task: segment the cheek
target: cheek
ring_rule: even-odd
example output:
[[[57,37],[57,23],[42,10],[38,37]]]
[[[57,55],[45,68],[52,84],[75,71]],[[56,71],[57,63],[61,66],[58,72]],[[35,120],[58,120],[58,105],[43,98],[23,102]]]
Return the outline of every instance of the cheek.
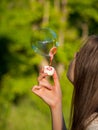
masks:
[[[72,69],[72,62],[71,62],[68,68],[67,75],[68,79],[72,78],[71,77]]]
[[[72,60],[69,66],[67,74],[67,78],[73,83],[74,79],[74,60]]]

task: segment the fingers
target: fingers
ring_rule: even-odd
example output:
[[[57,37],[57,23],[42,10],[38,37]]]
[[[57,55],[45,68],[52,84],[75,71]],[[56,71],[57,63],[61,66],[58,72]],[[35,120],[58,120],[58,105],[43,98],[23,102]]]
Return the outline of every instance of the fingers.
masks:
[[[35,85],[32,89],[33,90],[31,91],[37,95],[42,98],[45,94],[47,92],[52,91],[46,88],[48,87],[39,86]]]
[[[37,90],[38,90],[42,87],[40,86],[35,85],[32,89],[32,91]]]
[[[44,93],[43,89],[44,91],[43,87],[35,85],[32,89],[32,92],[41,98],[42,98]]]
[[[45,73],[40,73],[39,78],[38,76],[38,81],[39,81],[46,77],[48,75]]]
[[[50,90],[52,89],[52,87],[50,83],[45,79],[44,79],[39,82],[39,86],[45,87],[46,88]]]
[[[41,86],[39,86],[35,85],[32,89],[32,92],[39,96],[40,96],[40,92]]]
[[[54,71],[53,77],[55,87],[56,86],[60,86],[59,79],[56,71]]]
[[[54,70],[53,78],[54,82],[54,86],[60,86],[59,80],[56,70]],[[44,72],[43,67],[40,72],[40,74],[38,78],[38,81],[40,84],[41,80],[45,79],[48,75],[45,73]],[[45,84],[44,84],[45,86],[47,85]],[[50,86],[49,84],[48,86]]]
[[[39,86],[41,86],[46,88],[50,90],[52,89],[52,87],[46,78],[48,74],[44,73],[43,67],[40,71],[40,76],[39,74],[38,80]]]

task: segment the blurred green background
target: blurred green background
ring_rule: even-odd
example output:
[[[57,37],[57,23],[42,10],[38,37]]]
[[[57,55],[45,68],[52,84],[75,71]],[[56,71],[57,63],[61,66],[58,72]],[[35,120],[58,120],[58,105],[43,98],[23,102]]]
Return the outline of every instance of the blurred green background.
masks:
[[[73,88],[72,84],[69,81],[66,76],[67,69],[70,62],[73,58],[75,52],[77,52],[82,45],[82,42],[86,39],[88,35],[97,34],[98,32],[98,0],[86,0],[82,1],[78,0],[0,0],[0,60],[0,130],[51,130],[51,122],[50,111],[47,105],[38,97],[31,92],[32,86],[37,83],[37,78],[40,66],[44,65],[46,63],[46,59],[38,55],[33,52],[30,45],[30,41],[33,36],[32,30],[42,27],[48,27],[52,29],[57,33],[60,44],[58,51],[55,57],[55,67],[58,72],[60,80],[62,90],[63,98],[63,111],[65,120],[68,128],[71,99]]]

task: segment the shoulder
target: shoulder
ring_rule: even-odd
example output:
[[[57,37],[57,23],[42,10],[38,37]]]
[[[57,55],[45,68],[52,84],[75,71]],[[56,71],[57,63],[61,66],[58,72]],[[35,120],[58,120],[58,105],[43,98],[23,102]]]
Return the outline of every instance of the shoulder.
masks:
[[[93,122],[85,129],[88,130],[98,130],[98,121],[97,123],[93,123]]]
[[[94,118],[94,120],[90,122],[90,124],[87,126],[86,130],[98,130],[98,116],[96,117],[96,115],[97,113],[95,113],[90,116],[89,119],[86,121],[88,122]],[[96,117],[96,118],[95,117]]]

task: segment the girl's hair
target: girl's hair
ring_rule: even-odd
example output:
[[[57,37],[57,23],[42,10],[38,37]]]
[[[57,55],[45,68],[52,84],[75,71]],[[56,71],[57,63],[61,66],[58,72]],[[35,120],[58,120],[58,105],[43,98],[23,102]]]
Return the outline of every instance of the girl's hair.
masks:
[[[94,112],[98,112],[98,36],[94,35],[91,35],[86,42],[80,50],[77,56],[76,57],[75,67],[74,72],[74,88],[72,100],[71,114],[70,118],[71,120],[70,129],[73,130],[85,130],[87,126],[90,122],[88,124],[84,125],[86,120],[90,117],[90,115],[94,113]],[[96,116],[98,116],[97,114]]]

